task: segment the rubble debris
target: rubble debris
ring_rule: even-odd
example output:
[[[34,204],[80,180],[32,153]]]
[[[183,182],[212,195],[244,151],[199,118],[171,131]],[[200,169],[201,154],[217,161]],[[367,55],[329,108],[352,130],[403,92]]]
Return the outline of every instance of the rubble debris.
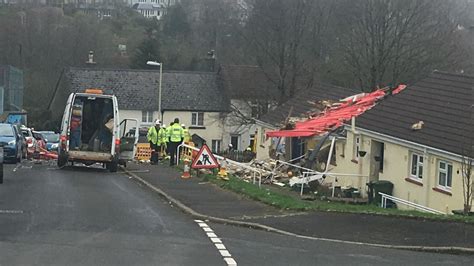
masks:
[[[295,178],[299,179],[302,175],[301,171],[297,167],[293,167],[290,165],[282,164],[278,164],[277,160],[271,159],[267,159],[265,160],[252,160],[250,163],[243,164],[256,170],[254,172],[249,168],[237,165],[232,164],[228,164],[226,169],[227,173],[237,177],[245,181],[253,181],[254,178],[258,179],[260,176],[262,179],[262,184],[274,184],[280,186],[286,186],[291,178]]]

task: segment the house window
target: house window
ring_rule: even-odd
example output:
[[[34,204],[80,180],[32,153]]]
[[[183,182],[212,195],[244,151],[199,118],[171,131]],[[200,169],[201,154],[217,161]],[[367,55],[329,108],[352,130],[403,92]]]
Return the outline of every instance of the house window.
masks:
[[[221,151],[221,140],[212,140],[212,146],[211,148],[213,153],[217,153]]]
[[[192,113],[191,125],[194,126],[204,126],[204,113],[202,112],[194,112],[196,113]]]
[[[411,164],[410,177],[420,179],[422,179],[423,175],[423,162],[424,160],[423,155],[412,153],[411,158]]]
[[[451,188],[452,180],[452,172],[453,168],[452,164],[445,161],[439,161],[438,166],[438,185],[444,188],[450,189]]]
[[[151,111],[142,111],[142,122],[145,123],[152,123],[153,121],[153,112]]]

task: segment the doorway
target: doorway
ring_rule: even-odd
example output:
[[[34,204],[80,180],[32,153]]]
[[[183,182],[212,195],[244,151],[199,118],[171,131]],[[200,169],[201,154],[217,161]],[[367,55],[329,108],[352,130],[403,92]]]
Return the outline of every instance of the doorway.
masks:
[[[370,181],[378,181],[379,179],[379,174],[384,172],[384,154],[385,146],[383,142],[372,140],[371,143],[371,151],[370,156],[371,154],[370,163],[370,175],[369,177]]]

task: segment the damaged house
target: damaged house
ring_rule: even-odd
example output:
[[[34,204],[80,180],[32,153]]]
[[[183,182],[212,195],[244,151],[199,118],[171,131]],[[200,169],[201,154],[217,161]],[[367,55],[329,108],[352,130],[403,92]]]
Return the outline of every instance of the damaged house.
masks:
[[[474,101],[474,77],[441,72],[435,72],[428,77],[412,85],[395,97],[388,98],[356,119],[354,125],[346,126],[347,132],[346,141],[337,143],[336,147],[337,165],[333,170],[337,172],[354,173],[366,176],[361,178],[351,177],[339,178],[340,185],[349,185],[364,190],[368,181],[386,180],[393,183],[393,196],[443,212],[449,213],[453,210],[463,209],[462,157],[472,156],[474,118],[472,105]]]
[[[318,83],[312,87],[299,93],[276,109],[269,112],[258,119],[255,119],[258,134],[257,147],[257,160],[263,160],[272,157],[287,161],[296,159],[307,153],[308,149],[313,148],[321,137],[317,136],[313,137],[266,138],[266,133],[272,131],[285,128],[292,125],[296,122],[308,120],[311,115],[317,114],[333,102],[359,92],[355,90],[331,85],[322,83]]]
[[[474,101],[474,77],[435,71],[430,76],[408,87],[399,87],[387,94],[382,91],[378,101],[365,110],[351,109],[343,124],[338,121],[330,126],[344,129],[342,137],[337,138],[333,155],[335,159],[328,168],[328,172],[337,174],[327,176],[325,182],[334,187],[351,187],[357,189],[363,196],[367,194],[367,184],[371,181],[386,181],[393,184],[393,195],[397,198],[421,205],[445,213],[450,213],[454,210],[462,210],[464,206],[463,169],[472,169],[472,163],[467,164],[465,159],[473,156],[474,117],[472,105]],[[296,129],[265,132],[270,136],[285,136],[310,134],[323,135],[329,131],[315,131],[315,125],[323,119],[319,117],[296,124]],[[367,94],[360,97],[368,96],[368,101],[374,100]],[[308,133],[308,128],[314,131]],[[361,98],[362,103],[367,100]]]

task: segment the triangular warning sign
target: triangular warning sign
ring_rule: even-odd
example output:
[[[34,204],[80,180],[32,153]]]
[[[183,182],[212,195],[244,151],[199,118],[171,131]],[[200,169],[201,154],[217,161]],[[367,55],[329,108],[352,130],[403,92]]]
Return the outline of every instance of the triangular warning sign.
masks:
[[[216,168],[220,167],[216,159],[213,155],[209,148],[206,144],[204,144],[199,151],[197,155],[194,159],[192,164],[191,167],[195,169],[199,169],[203,168],[208,169]]]

